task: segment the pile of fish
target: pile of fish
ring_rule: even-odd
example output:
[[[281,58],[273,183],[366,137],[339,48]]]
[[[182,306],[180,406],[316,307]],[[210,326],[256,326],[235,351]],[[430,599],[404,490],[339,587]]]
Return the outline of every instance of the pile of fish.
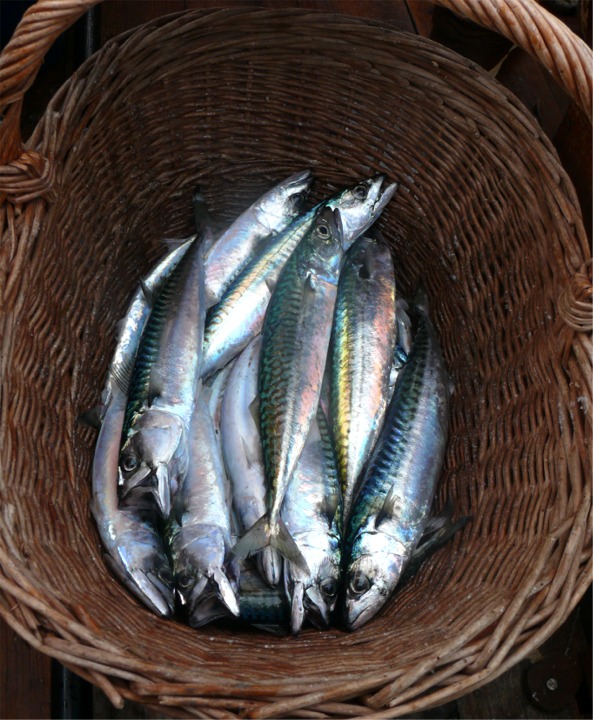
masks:
[[[196,235],[175,243],[139,285],[122,322],[99,409],[99,437],[93,461],[92,509],[111,569],[144,604],[161,616],[182,615],[194,628],[224,617],[271,630],[299,632],[305,620],[325,628],[338,609],[348,630],[360,627],[384,605],[397,583],[460,526],[446,517],[428,518],[444,454],[448,420],[449,386],[440,348],[422,295],[411,304],[396,296],[392,254],[383,241],[366,233],[397,190],[380,176],[361,181],[305,211],[303,207],[313,180],[309,170],[291,177],[272,188],[224,230],[215,227],[199,190],[194,195]]]

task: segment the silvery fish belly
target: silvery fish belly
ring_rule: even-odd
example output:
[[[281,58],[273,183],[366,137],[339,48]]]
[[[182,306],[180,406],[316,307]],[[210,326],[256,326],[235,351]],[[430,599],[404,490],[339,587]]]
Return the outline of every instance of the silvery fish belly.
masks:
[[[361,237],[348,251],[340,277],[335,313],[331,355],[332,373],[331,414],[338,466],[344,502],[344,518],[348,516],[356,483],[373,447],[382,424],[388,399],[388,389],[396,339],[395,300],[395,282],[392,256],[386,245],[368,237]]]
[[[122,479],[121,494],[122,499],[134,488],[142,484],[151,486],[158,508],[165,519],[170,514],[171,500],[188,466],[187,435],[200,375],[205,310],[204,295],[204,270],[201,239],[194,241],[155,300],[141,342],[130,386],[130,394],[123,434],[120,461]]]
[[[291,609],[290,618],[291,630],[295,635],[299,632],[305,619],[309,618],[316,626],[324,628],[329,626],[330,616],[335,607],[339,588],[340,574],[342,512],[340,491],[336,462],[328,425],[323,411],[319,408],[310,430],[304,447],[288,485],[281,512],[283,521],[307,563],[308,572],[304,572],[299,566],[287,561],[284,567],[285,586]]]
[[[262,196],[233,222],[217,239],[206,255],[205,260],[205,281],[207,306],[213,305],[219,301],[234,278],[257,250],[260,244],[273,234],[279,233],[295,218],[308,194],[312,180],[311,172],[307,170],[287,178]]]
[[[233,365],[222,404],[221,425],[223,456],[232,487],[233,503],[236,512],[241,534],[253,526],[266,512],[266,487],[258,419],[257,415],[258,375],[261,340],[261,336],[257,336],[238,357]],[[257,554],[256,561],[262,577],[271,585],[276,585],[280,581],[282,564],[281,557],[275,549],[267,546]]]
[[[118,474],[119,446],[124,420],[127,398],[114,380],[109,401],[106,406],[93,460],[92,477],[92,497],[91,508],[106,554],[106,560],[116,575],[135,596],[154,612],[163,616],[170,616],[173,610],[173,577],[162,539],[143,513],[129,509],[119,509]]]
[[[225,470],[208,405],[205,396],[198,394],[190,428],[190,457],[189,468],[175,499],[168,529],[168,538],[178,596],[188,612],[190,625],[198,626],[203,618],[202,606],[213,600],[219,601],[234,615],[239,615],[237,565],[230,554],[231,542],[230,508],[227,499]]]
[[[261,331],[268,304],[281,272],[297,246],[311,228],[316,218],[324,207],[339,210],[343,228],[343,246],[346,250],[357,237],[372,225],[395,192],[397,185],[391,184],[383,189],[384,177],[378,176],[355,184],[316,206],[296,219],[281,233],[269,241],[258,255],[251,260],[228,288],[222,300],[208,311],[204,338],[203,377],[207,376],[223,366],[240,352]]]
[[[449,397],[448,380],[438,340],[425,309],[418,309],[419,320],[411,353],[397,379],[394,394],[386,414],[385,424],[371,457],[359,490],[353,504],[345,547],[346,589],[344,610],[348,629],[357,629],[370,619],[384,604],[396,585],[424,530],[444,457],[447,434]]]
[[[270,545],[276,548],[288,559],[306,569],[306,562],[282,522],[280,512],[287,485],[304,445],[317,409],[329,344],[342,250],[342,236],[339,212],[325,207],[283,270],[270,302],[263,327],[258,387],[260,398],[260,427],[267,489],[267,512],[236,545],[236,552],[240,558]]]

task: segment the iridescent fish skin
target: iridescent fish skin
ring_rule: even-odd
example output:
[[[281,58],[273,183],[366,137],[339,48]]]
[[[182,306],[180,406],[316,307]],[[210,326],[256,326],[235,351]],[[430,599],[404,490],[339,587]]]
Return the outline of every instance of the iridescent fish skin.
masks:
[[[261,336],[257,336],[242,352],[234,362],[227,386],[222,406],[221,425],[223,456],[232,488],[233,503],[239,523],[239,529],[241,534],[253,526],[256,521],[266,513],[266,486],[259,428],[256,411],[258,390],[258,375],[261,341]],[[261,550],[255,558],[261,575],[269,585],[277,585],[281,579],[282,559],[274,548],[268,547]]]
[[[311,171],[307,170],[293,175],[283,181],[264,194],[234,221],[216,240],[205,257],[205,274],[206,302],[209,307],[220,301],[232,281],[261,245],[271,235],[281,232],[297,215],[308,194],[312,181]]]
[[[198,393],[192,418],[190,432],[190,457],[189,468],[176,495],[168,530],[168,539],[178,595],[188,611],[190,624],[198,627],[202,618],[201,606],[212,597],[220,600],[232,614],[239,615],[238,596],[238,567],[230,552],[232,546],[230,508],[228,503],[225,471],[206,397]]]
[[[222,367],[242,350],[262,329],[267,307],[281,272],[297,246],[311,228],[320,211],[325,207],[339,210],[343,226],[343,244],[344,250],[377,219],[397,189],[396,183],[383,188],[384,176],[379,176],[365,180],[345,189],[328,200],[320,203],[306,213],[300,216],[280,234],[272,239],[265,247],[262,254],[254,258],[235,279],[220,302],[208,311],[204,339],[203,378]]]
[[[389,382],[396,337],[395,305],[396,295],[393,261],[390,250],[385,244],[363,236],[348,251],[340,277],[335,313],[331,355],[332,370],[331,375],[331,417],[344,506],[344,518],[348,516],[356,484],[372,449],[381,428],[387,404]]]
[[[268,491],[267,512],[236,545],[236,552],[240,558],[269,545],[278,549],[285,557],[306,570],[306,563],[279,516],[288,483],[303,448],[317,409],[329,345],[342,251],[342,234],[339,212],[325,208],[286,265],[279,279],[267,311],[263,329],[259,371],[260,425],[265,473]]]
[[[393,397],[386,414],[384,427],[371,457],[352,509],[345,547],[346,588],[344,613],[347,627],[351,630],[358,629],[382,607],[395,587],[424,531],[444,457],[447,434],[449,397],[448,380],[438,340],[425,310],[421,309],[413,346],[407,362],[398,376]]]
[[[167,518],[170,512],[172,498],[188,467],[188,431],[195,398],[200,378],[204,321],[205,317],[203,248],[207,238],[195,239],[155,300],[140,345],[130,387],[130,395],[124,428],[120,462],[123,481],[121,489],[122,498],[140,484],[151,486],[157,504],[163,517]]]
[[[291,630],[293,634],[298,634],[305,619],[309,618],[318,627],[327,628],[337,600],[340,578],[341,540],[342,518],[341,495],[335,457],[329,428],[321,406],[312,424],[304,448],[296,465],[286,491],[281,513],[287,528],[307,563],[310,572],[304,572],[299,566],[287,561],[284,567],[285,589],[291,605]]]

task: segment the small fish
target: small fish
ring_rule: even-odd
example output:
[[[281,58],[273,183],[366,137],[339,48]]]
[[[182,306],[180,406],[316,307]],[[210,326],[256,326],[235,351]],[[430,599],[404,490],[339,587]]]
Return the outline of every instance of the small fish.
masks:
[[[261,344],[261,336],[257,336],[238,357],[234,363],[222,404],[221,427],[223,455],[232,487],[233,503],[239,523],[239,530],[241,534],[250,528],[266,511],[266,486],[260,436],[257,406],[259,361]],[[271,585],[277,585],[281,579],[282,561],[278,552],[273,547],[266,547],[256,555],[256,563],[263,578]]]
[[[351,630],[359,628],[378,612],[394,589],[423,534],[444,457],[447,434],[449,397],[448,379],[438,340],[424,305],[417,307],[418,325],[410,355],[397,379],[394,394],[386,414],[384,426],[370,459],[352,509],[344,552],[346,583],[344,613],[347,627]]]
[[[251,260],[234,280],[219,303],[207,311],[202,372],[204,378],[222,367],[240,352],[261,331],[268,304],[282,270],[298,245],[310,229],[321,211],[326,207],[339,210],[343,228],[343,246],[346,250],[357,237],[368,229],[379,216],[396,191],[397,185],[392,183],[383,189],[384,177],[379,176],[363,181],[345,189],[328,200],[323,201],[298,218],[264,247],[262,252]]]
[[[392,255],[387,245],[364,235],[348,250],[340,276],[335,312],[331,354],[331,418],[344,505],[344,518],[348,517],[352,499],[357,482],[381,429],[388,399],[388,387],[396,340],[396,291]]]
[[[307,617],[318,627],[327,628],[337,600],[340,580],[342,501],[335,456],[326,418],[320,406],[312,424],[304,448],[296,465],[285,494],[281,514],[287,528],[306,561],[310,572],[304,572],[299,566],[287,561],[284,567],[285,591],[291,602],[291,632],[297,635]]]
[[[206,397],[198,393],[190,427],[190,460],[188,470],[176,495],[167,532],[178,594],[189,615],[189,621],[192,626],[198,626],[204,618],[204,610],[210,598],[219,599],[234,616],[239,614],[238,595],[238,567],[230,552],[231,546],[231,532],[230,509],[228,504],[225,471]]]
[[[206,237],[194,241],[156,298],[142,338],[132,376],[120,458],[120,464],[123,481],[120,494],[123,499],[134,488],[141,484],[152,487],[156,503],[165,519],[169,516],[172,498],[188,467],[188,431],[195,398],[200,378],[204,320],[205,316],[203,245],[209,241]]]
[[[326,207],[318,216],[314,224],[284,268],[270,302],[263,327],[259,374],[260,428],[267,488],[267,512],[243,537],[234,549],[240,559],[270,545],[280,551],[285,558],[307,571],[307,564],[281,519],[280,512],[288,483],[303,448],[318,406],[322,380],[328,351],[342,250],[342,232],[339,212]]]
[[[215,241],[205,256],[205,286],[206,302],[208,307],[217,303],[222,297],[228,286],[265,240],[271,235],[281,232],[296,217],[308,194],[313,179],[310,171],[306,170],[293,175],[269,190],[236,219]]]

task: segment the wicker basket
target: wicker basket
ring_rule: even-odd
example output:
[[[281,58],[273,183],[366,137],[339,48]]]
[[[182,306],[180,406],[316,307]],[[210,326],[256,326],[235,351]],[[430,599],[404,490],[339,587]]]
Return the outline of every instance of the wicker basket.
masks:
[[[347,716],[398,717],[449,701],[495,678],[545,640],[565,619],[591,581],[591,262],[575,193],[548,139],[518,101],[480,68],[434,43],[368,22],[302,11],[238,9],[187,13],[161,18],[113,40],[81,67],[55,96],[29,142],[20,145],[20,101],[53,39],[96,0],[43,0],[28,12],[0,59],[3,111],[0,181],[2,236],[0,248],[1,293],[0,614],[28,642],[102,688],[117,706],[128,697],[185,717]],[[89,510],[90,468],[95,434],[75,422],[79,413],[97,402],[115,340],[113,329],[138,278],[162,252],[160,239],[191,231],[191,190],[200,183],[216,216],[229,219],[277,179],[305,166],[314,169],[316,198],[343,183],[380,171],[401,183],[380,224],[395,253],[400,291],[407,293],[423,278],[454,383],[450,440],[437,505],[452,497],[458,513],[475,517],[450,546],[436,554],[375,620],[356,633],[307,631],[297,638],[277,638],[210,627],[199,631],[154,616],[133,599],[107,571]],[[539,56],[588,113],[591,107],[590,50],[531,0],[447,0],[448,6],[507,35]]]

